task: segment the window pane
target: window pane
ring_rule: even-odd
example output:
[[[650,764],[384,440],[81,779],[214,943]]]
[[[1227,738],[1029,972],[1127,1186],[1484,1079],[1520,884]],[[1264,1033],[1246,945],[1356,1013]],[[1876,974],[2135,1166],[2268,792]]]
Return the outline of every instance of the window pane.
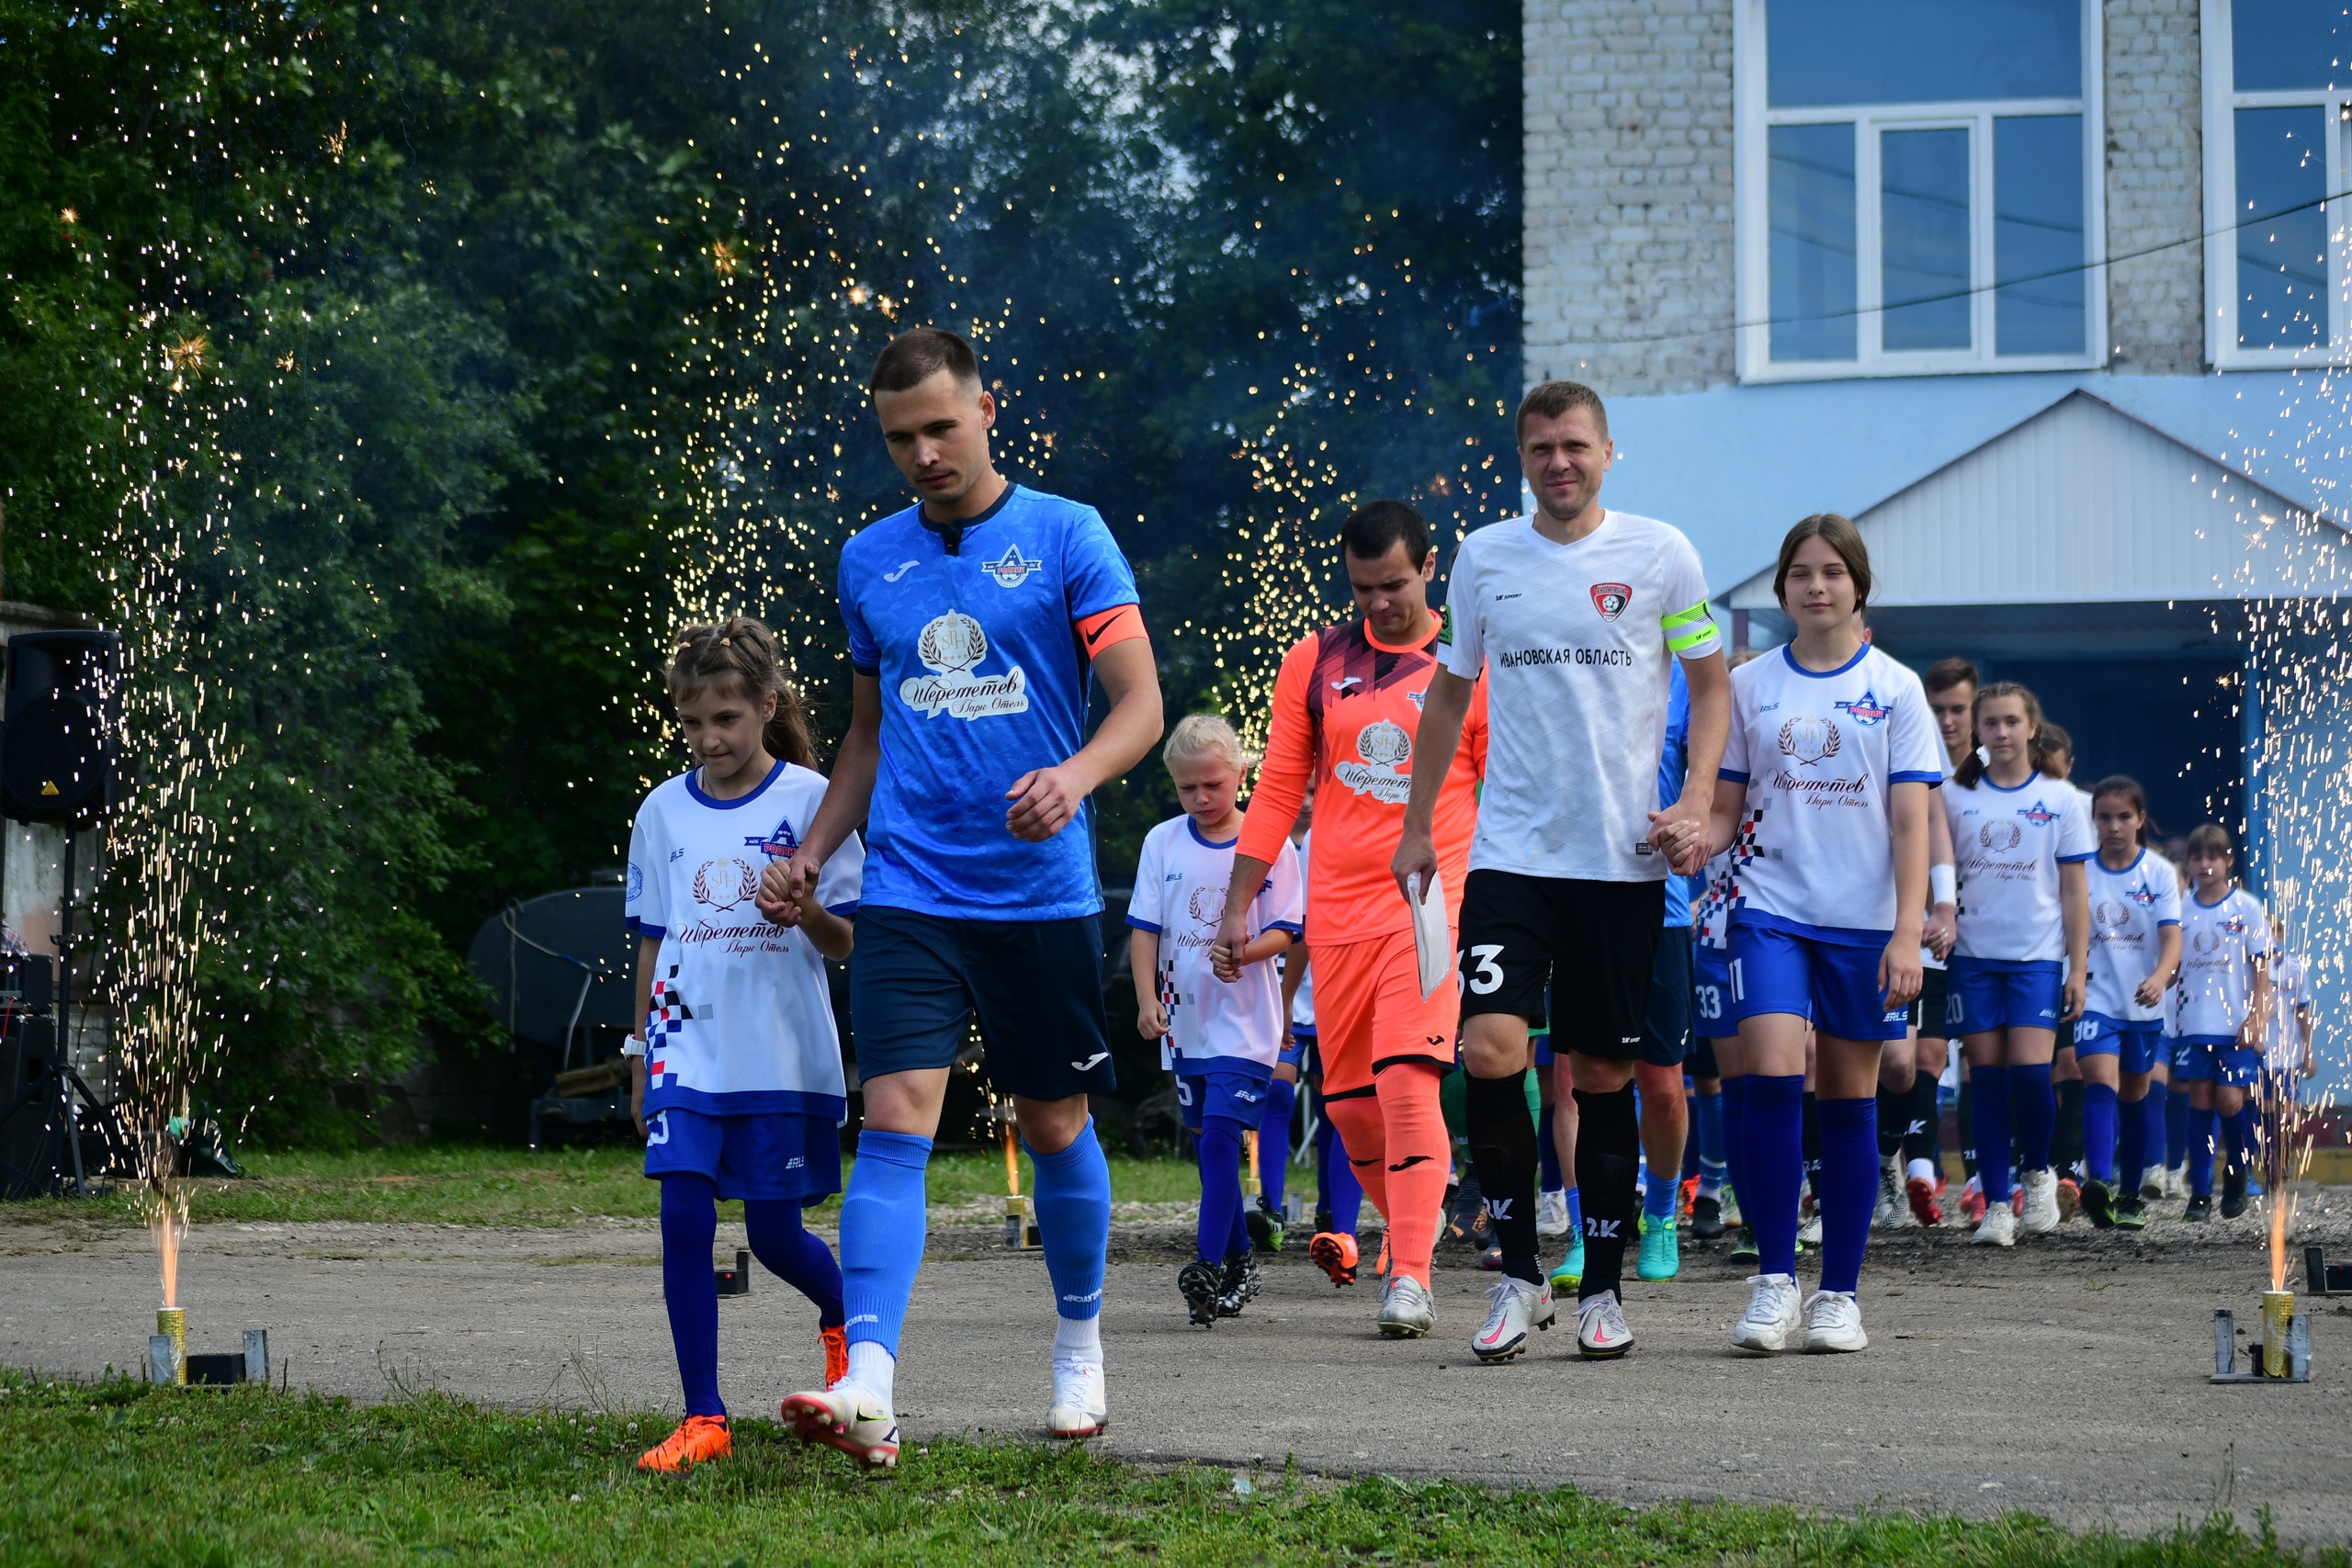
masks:
[[[2352,7],[2344,0],[2236,0],[2232,10],[2234,84],[2239,91],[2321,88],[2352,83],[2345,60],[2352,51]]]
[[[1994,150],[1996,352],[2002,355],[2081,355],[2086,344],[2085,276],[2079,269],[2086,259],[2084,221],[2082,121],[2080,116],[2001,117],[1994,120]]]
[[[2310,347],[2328,341],[2324,214],[2315,202],[2325,194],[2324,108],[2314,106],[2235,110],[2238,284],[2240,344],[2255,347]]]
[[[1969,348],[1971,342],[1969,214],[1969,131],[1957,129],[1887,131],[1881,137],[1883,257],[1883,347],[1889,352]]]
[[[1770,0],[1767,22],[1768,97],[1772,107],[2026,97],[2078,97],[2082,92],[2081,9],[2077,0]]]
[[[1769,130],[1771,353],[1773,360],[1850,360],[1856,356],[1856,279],[1854,129],[1850,124],[1774,126]]]

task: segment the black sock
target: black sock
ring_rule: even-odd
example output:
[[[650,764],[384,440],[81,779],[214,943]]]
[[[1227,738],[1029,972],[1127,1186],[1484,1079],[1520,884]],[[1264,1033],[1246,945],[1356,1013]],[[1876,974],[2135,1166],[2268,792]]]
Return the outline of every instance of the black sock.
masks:
[[[1891,1090],[1882,1085],[1877,1095],[1878,1149],[1882,1162],[1900,1154],[1905,1125],[1905,1114],[1911,1098],[1911,1089]]]
[[[1905,1111],[1907,1129],[1902,1146],[1906,1166],[1911,1159],[1923,1159],[1940,1169],[1941,1139],[1940,1114],[1936,1078],[1923,1070],[1919,1074]]]
[[[1533,1121],[1527,1109],[1525,1074],[1518,1073],[1496,1079],[1467,1076],[1464,1111],[1471,1158],[1497,1244],[1501,1247],[1505,1273],[1531,1283],[1542,1284],[1544,1275],[1538,1259],[1535,1209],[1538,1160]]]
[[[2051,1166],[2061,1175],[2071,1176],[2084,1154],[2083,1124],[2084,1084],[2080,1079],[2058,1084],[2056,1088],[2056,1116]]]
[[[1958,1090],[1957,1119],[1963,1175],[1973,1179],[1978,1173],[1975,1145],[1973,1092],[1970,1071],[1963,1066]]]
[[[1623,1251],[1634,1227],[1640,1145],[1635,1089],[1630,1081],[1623,1089],[1609,1093],[1575,1092],[1580,1116],[1575,1160],[1585,1221],[1586,1257],[1578,1299],[1588,1299],[1605,1291],[1621,1291]]]
[[[1801,1115],[1801,1143],[1803,1166],[1806,1188],[1818,1204],[1822,1144],[1815,1090],[1803,1091]]]

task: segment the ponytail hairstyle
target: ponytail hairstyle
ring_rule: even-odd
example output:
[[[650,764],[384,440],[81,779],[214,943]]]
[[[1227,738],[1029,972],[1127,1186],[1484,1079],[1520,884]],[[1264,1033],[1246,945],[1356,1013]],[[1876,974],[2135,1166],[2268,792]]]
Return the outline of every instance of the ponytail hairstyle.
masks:
[[[2045,721],[2038,700],[2028,687],[2015,682],[1996,682],[1978,689],[1971,707],[1972,740],[1976,719],[1987,701],[2012,697],[2021,702],[2030,730],[2028,750],[2029,764],[2039,773],[2042,761],[2038,741]],[[1961,787],[1974,788],[1985,774],[1985,762],[1974,746],[1955,770],[1953,782]]]
[[[2057,769],[2056,758],[2061,754],[2076,761],[2070,733],[2053,721],[2044,721],[2036,733],[2031,748],[2031,761],[2036,771],[2051,778],[2064,780],[2068,775]]]
[[[775,694],[776,705],[763,732],[763,745],[772,757],[811,770],[817,762],[808,717],[796,687],[785,674],[769,628],[754,617],[736,615],[716,624],[694,624],[679,629],[664,678],[668,694],[673,704],[714,682],[727,682],[754,704],[768,693]]]
[[[2099,781],[2091,793],[2094,809],[2100,799],[2112,795],[2123,798],[2142,818],[2136,842],[2145,848],[2157,829],[2151,818],[2143,789],[2137,781],[2127,775],[2116,774]]]

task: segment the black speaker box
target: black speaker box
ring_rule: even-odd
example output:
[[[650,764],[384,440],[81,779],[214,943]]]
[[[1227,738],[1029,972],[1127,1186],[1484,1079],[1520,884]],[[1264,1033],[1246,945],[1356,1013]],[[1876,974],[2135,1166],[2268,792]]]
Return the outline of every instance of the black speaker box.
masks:
[[[75,629],[17,634],[8,641],[4,708],[0,706],[0,815],[16,821],[80,828],[107,815],[119,796],[120,767],[120,684],[122,649],[119,634],[107,630]]]
[[[0,1122],[0,1198],[19,1199],[53,1191],[60,1157],[69,1153],[61,1130],[63,1120],[62,1094],[56,1077],[41,1078],[42,1072],[57,1053],[54,1021],[47,1017],[23,1018],[0,1037],[0,1112],[17,1105],[16,1112]],[[17,1104],[26,1088],[38,1084],[38,1092],[31,1100]]]

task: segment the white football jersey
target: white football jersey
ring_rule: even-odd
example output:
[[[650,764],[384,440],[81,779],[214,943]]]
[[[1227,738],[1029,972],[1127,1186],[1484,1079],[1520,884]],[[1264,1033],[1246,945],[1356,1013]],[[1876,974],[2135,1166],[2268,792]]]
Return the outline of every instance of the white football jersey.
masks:
[[[1695,946],[1720,952],[1728,949],[1729,909],[1739,890],[1739,872],[1730,849],[1708,861],[1701,874],[1702,889],[1692,900],[1692,917]]]
[[[1836,671],[1804,670],[1787,645],[1731,672],[1733,716],[1720,776],[1746,786],[1747,800],[1732,854],[1740,863],[1739,892],[1732,906],[1734,921],[1758,920],[1811,935],[1883,943],[1897,923],[1889,799],[1891,785],[1909,782],[1933,787],[1941,782],[1940,742],[1920,683],[1914,672],[1867,643]]]
[[[1551,878],[1611,881],[1664,880],[1668,862],[1647,848],[1669,705],[1671,658],[1700,659],[1721,651],[1699,557],[1681,532],[1656,520],[1610,511],[1594,532],[1569,545],[1554,544],[1525,516],[1473,530],[1456,548],[1440,642],[1439,662],[1465,682],[1487,675],[1488,750],[1469,866]]]
[[[2180,924],[2181,898],[2173,866],[2163,856],[2143,849],[2127,869],[2113,872],[2096,853],[2086,864],[2091,925],[2086,1014],[2117,1024],[2143,1024],[2163,1020],[2163,1001],[2143,1007],[2134,997],[2139,986],[2153,974],[2161,950],[2162,928]]]
[[[2266,1064],[2273,1072],[2292,1074],[2301,1063],[2302,1052],[2300,1015],[2312,1006],[2305,966],[2300,956],[2281,951],[2274,953],[2269,965],[2273,1001],[2267,1040]]]
[[[2260,902],[2243,888],[2233,887],[2217,903],[2206,906],[2192,891],[2181,900],[2183,940],[2177,1032],[2181,1038],[2224,1039],[2234,1037],[2246,1020],[2250,1005],[2255,961],[2266,958],[2269,950],[2267,915]]]
[[[2064,962],[2065,955],[2059,864],[2090,859],[2097,852],[2096,837],[2079,793],[2071,785],[2035,773],[2013,789],[2003,789],[1985,776],[1973,788],[1948,781],[1941,792],[1953,841],[1959,894],[1957,955],[1996,960]]]
[[[630,835],[625,907],[631,934],[660,941],[646,1029],[648,1085],[644,1110],[682,1109],[718,1115],[783,1112],[823,1116],[838,1124],[846,1116],[845,1080],[823,958],[802,931],[770,923],[753,903],[761,874],[771,861],[793,854],[827,791],[824,776],[780,761],[757,790],[723,801],[704,795],[693,772],[657,784],[640,807]],[[835,914],[854,915],[861,894],[864,846],[854,834],[827,861],[818,882],[818,900]]]
[[[1287,1032],[1282,1011],[1279,966],[1272,962],[1247,965],[1234,984],[1217,979],[1211,967],[1210,950],[1222,919],[1238,839],[1211,843],[1188,815],[1162,822],[1147,834],[1126,923],[1159,936],[1156,987],[1171,1026],[1163,1042],[1163,1064],[1181,1071],[1203,1071],[1215,1058],[1238,1059],[1272,1069]],[[1286,840],[1249,908],[1248,931],[1251,941],[1270,928],[1289,931],[1295,942],[1303,932],[1304,888],[1297,852]]]

